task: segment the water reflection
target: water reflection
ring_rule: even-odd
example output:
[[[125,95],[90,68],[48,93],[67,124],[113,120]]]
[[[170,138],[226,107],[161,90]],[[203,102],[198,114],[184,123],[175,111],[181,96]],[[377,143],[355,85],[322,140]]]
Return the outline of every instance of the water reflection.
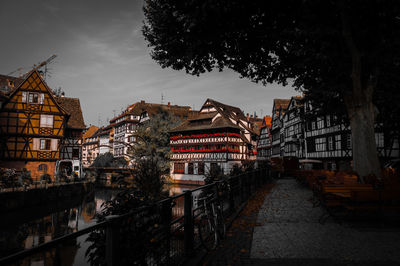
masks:
[[[39,207],[6,214],[2,217],[0,225],[0,257],[6,256],[24,249],[28,249],[66,234],[72,233],[84,228],[94,223],[96,213],[101,211],[102,203],[114,197],[119,192],[115,190],[99,190],[77,199],[71,199],[65,202],[58,202],[57,204],[49,203],[49,205]],[[74,260],[79,249],[85,238],[75,240],[63,247],[39,254],[21,262],[21,265],[52,265],[57,264],[62,265],[80,265],[84,258],[80,258],[79,262]],[[58,263],[54,260],[61,260],[61,264]]]
[[[0,258],[22,250],[31,248],[47,242],[53,239],[85,228],[95,223],[95,215],[101,212],[103,203],[113,198],[119,192],[118,190],[102,189],[88,194],[80,198],[73,198],[64,202],[51,202],[45,206],[40,206],[3,215],[0,221]],[[85,252],[89,245],[86,241],[87,235],[83,235],[59,247],[36,254],[17,263],[17,265],[86,265]],[[194,186],[174,185],[168,185],[164,188],[169,191],[170,196],[176,195],[195,188]],[[183,197],[176,200],[177,204],[173,210],[175,215],[183,213]]]

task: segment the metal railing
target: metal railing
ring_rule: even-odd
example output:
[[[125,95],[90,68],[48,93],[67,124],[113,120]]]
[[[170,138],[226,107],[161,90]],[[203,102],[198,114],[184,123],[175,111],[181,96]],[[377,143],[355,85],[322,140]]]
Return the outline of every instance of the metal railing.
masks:
[[[197,219],[204,208],[196,207],[196,198],[204,191],[215,193],[215,195],[222,204],[226,224],[231,222],[235,213],[239,211],[252,194],[263,184],[269,182],[271,174],[267,168],[241,174],[227,179],[186,191],[181,194],[167,198],[151,206],[145,206],[123,215],[115,216],[110,216],[104,221],[67,235],[60,237],[27,250],[24,250],[6,257],[0,258],[0,265],[17,264],[31,256],[49,256],[49,252],[55,254],[54,250],[61,248],[79,237],[96,232],[102,232],[105,237],[105,253],[104,257],[106,265],[121,265],[128,264],[125,257],[130,253],[140,252],[145,249],[146,254],[138,254],[134,259],[142,260],[138,262],[150,265],[181,265],[194,256],[201,246],[199,235],[196,225]],[[153,228],[150,231],[151,237],[148,243],[143,241],[143,229]],[[126,227],[130,230],[131,234],[126,234]]]

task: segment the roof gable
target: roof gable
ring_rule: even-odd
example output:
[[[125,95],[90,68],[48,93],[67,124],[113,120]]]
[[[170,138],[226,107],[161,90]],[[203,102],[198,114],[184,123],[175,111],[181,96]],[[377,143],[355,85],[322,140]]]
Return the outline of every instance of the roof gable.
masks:
[[[55,99],[53,93],[41,77],[37,70],[32,70],[26,77],[19,85],[16,89],[11,92],[2,109],[24,109],[26,108],[25,104],[22,99],[24,98],[24,92],[26,95],[25,97],[29,97],[28,93],[38,93],[39,95],[43,95],[42,103],[34,105],[28,105],[29,109],[40,110],[41,106],[46,105],[48,112],[55,113],[60,113],[63,115],[67,115],[67,113],[59,104]]]

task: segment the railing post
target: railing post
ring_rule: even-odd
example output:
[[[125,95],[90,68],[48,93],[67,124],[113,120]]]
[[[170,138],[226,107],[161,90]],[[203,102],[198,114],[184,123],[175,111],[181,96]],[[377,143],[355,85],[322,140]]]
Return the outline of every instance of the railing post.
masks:
[[[232,213],[234,212],[235,208],[234,192],[233,191],[232,179],[231,177],[228,181],[229,188],[228,192],[229,190],[229,212]]]
[[[110,221],[107,227],[106,228],[106,265],[109,266],[113,266],[120,265],[119,246],[119,238],[120,234],[119,230],[119,226],[117,225],[115,217],[109,217]]]
[[[241,174],[240,176],[239,174],[238,180],[239,178],[238,182],[239,186],[239,192],[240,202],[243,202],[243,183],[242,178],[243,180],[243,174]]]
[[[165,229],[166,243],[165,247],[166,257],[166,261],[164,262],[166,265],[170,265],[170,252],[171,234],[170,229],[172,217],[172,208],[171,201],[170,199],[168,200],[163,202],[161,208],[161,213],[163,225]]]
[[[184,241],[185,255],[188,257],[192,255],[194,248],[194,228],[193,221],[192,200],[192,192],[190,191],[186,191],[184,195]]]
[[[246,180],[247,188],[247,198],[246,198],[247,200],[250,196],[251,192],[251,178],[252,174],[253,173],[249,172],[248,171]]]

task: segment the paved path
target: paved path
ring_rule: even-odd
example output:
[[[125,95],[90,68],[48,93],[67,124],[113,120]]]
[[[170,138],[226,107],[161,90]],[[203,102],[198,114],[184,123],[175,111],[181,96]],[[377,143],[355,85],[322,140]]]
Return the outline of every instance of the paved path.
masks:
[[[329,220],[323,225],[317,222],[324,210],[318,207],[314,208],[310,200],[312,192],[298,184],[294,179],[280,179],[266,198],[258,213],[257,225],[254,229],[251,248],[250,259],[241,263],[245,265],[262,265],[266,263],[277,265],[334,265],[338,264],[351,265],[400,265],[400,232],[399,228],[386,229],[378,228],[360,231],[345,224],[341,225]]]

